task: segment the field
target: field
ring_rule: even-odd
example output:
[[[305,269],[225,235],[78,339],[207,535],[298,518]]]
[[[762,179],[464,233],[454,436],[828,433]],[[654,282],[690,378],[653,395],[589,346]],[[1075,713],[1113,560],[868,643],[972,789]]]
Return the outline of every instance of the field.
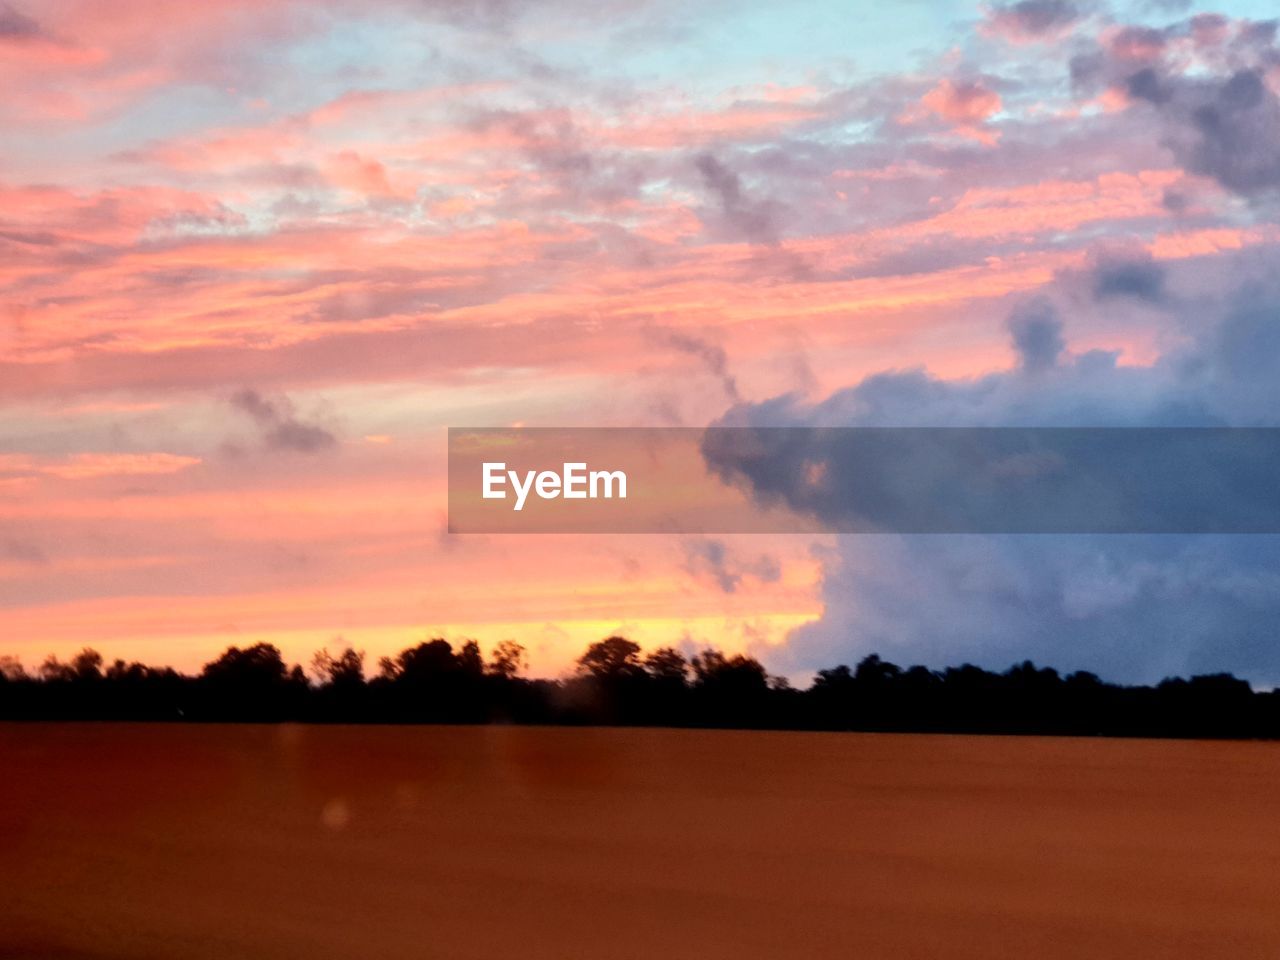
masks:
[[[1262,958],[1280,955],[1280,744],[505,727],[296,727],[0,724],[0,957],[46,960],[170,960],[174,958],[519,958],[523,960],[713,958]]]

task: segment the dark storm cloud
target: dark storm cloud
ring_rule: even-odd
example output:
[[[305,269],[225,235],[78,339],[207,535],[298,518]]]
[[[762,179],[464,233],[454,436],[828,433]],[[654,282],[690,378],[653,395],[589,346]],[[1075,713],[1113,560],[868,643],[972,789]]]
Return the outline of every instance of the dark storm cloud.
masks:
[[[1049,301],[1038,298],[1016,308],[1010,316],[1008,323],[1014,347],[1022,368],[1028,371],[1044,370],[1054,366],[1066,345],[1062,335],[1063,323],[1055,308]]]
[[[1191,127],[1195,132],[1185,153],[1190,170],[1213,177],[1229,189],[1248,195],[1280,186],[1280,102],[1264,83],[1258,70],[1240,70],[1218,85],[1206,84],[1189,106]]]
[[[232,395],[231,402],[233,406],[250,417],[260,429],[264,443],[269,449],[309,453],[317,452],[335,445],[337,441],[334,435],[320,426],[306,423],[297,418],[290,401],[285,397],[267,397],[252,389],[244,389]]]
[[[1258,69],[1241,69],[1222,79],[1189,79],[1164,75],[1150,67],[1128,77],[1129,94],[1158,110],[1167,124],[1170,148],[1189,171],[1211,177],[1234,192],[1250,197],[1280,187],[1280,100],[1268,89]]]
[[[1095,264],[1092,276],[1093,284],[1092,292],[1096,300],[1124,297],[1151,303],[1161,303],[1166,295],[1165,286],[1166,270],[1147,254],[1135,253],[1124,257],[1103,257]]]
[[[772,428],[711,430],[702,435],[702,451],[709,466],[725,481],[745,487],[762,505],[783,504],[834,532],[954,533],[1280,533],[1280,500],[1274,479],[1280,475],[1280,429],[1027,427],[907,428],[793,426],[785,429]]]
[[[1230,191],[1253,199],[1280,187],[1280,101],[1265,80],[1267,73],[1280,65],[1280,51],[1275,44],[1276,25],[1271,22],[1231,21],[1214,15],[1202,15],[1159,29],[1131,25],[1115,33],[1104,43],[1076,54],[1069,65],[1074,89],[1083,96],[1094,96],[1108,86],[1122,91],[1158,118],[1163,141],[1186,170],[1211,178]],[[1183,52],[1190,44],[1203,65],[1193,72],[1187,69]]]
[[[1171,99],[1171,94],[1166,89],[1158,72],[1152,68],[1145,68],[1130,75],[1126,81],[1127,92],[1132,97],[1157,105],[1163,105]]]
[[[1106,72],[1107,60],[1101,49],[1093,49],[1072,56],[1068,62],[1068,69],[1072,88],[1078,95],[1091,96],[1096,92]]]
[[[916,536],[864,535],[843,536],[823,569],[824,618],[793,633],[782,666],[799,671],[877,651],[895,660],[943,664],[966,660],[997,668],[1027,657],[1068,669],[1088,669],[1127,681],[1151,681],[1172,673],[1229,670],[1265,684],[1280,682],[1280,644],[1274,643],[1274,621],[1280,617],[1280,536],[1158,535]],[[792,395],[735,407],[720,422],[727,426],[854,427],[865,426],[1187,426],[1280,424],[1280,267],[1273,253],[1241,260],[1254,280],[1234,281],[1220,296],[1165,304],[1182,343],[1149,366],[1119,366],[1114,353],[1066,351],[1061,320],[1041,306],[1022,306],[1009,321],[1020,366],[976,379],[946,381],[922,371],[880,372],[813,404]],[[769,475],[769,456],[754,462],[756,494],[829,511],[848,510],[856,501],[838,493],[822,499],[821,483],[838,483],[841,464],[814,462],[818,491],[796,474]],[[1053,461],[1022,458],[1008,466],[1032,479],[1053,476]],[[1173,485],[1186,478],[1173,463],[1158,482]],[[1249,491],[1226,489],[1223,502],[1243,504]],[[899,481],[912,483],[913,472],[904,469]],[[1028,377],[1028,361],[1040,371]]]
[[[1177,215],[1181,214],[1187,211],[1191,204],[1190,200],[1182,191],[1170,189],[1166,189],[1163,193],[1161,201],[1163,207],[1171,213]]]

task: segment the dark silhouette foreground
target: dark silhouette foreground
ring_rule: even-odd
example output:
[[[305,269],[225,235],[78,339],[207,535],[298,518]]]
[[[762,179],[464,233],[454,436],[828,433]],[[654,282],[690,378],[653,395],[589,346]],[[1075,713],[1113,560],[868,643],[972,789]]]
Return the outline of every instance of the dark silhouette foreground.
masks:
[[[497,645],[487,662],[473,640],[457,649],[437,638],[380,661],[377,675],[366,679],[363,652],[316,653],[310,681],[300,666],[288,666],[275,646],[232,647],[194,676],[119,660],[104,669],[101,655],[88,648],[67,664],[50,657],[32,677],[12,658],[0,658],[0,719],[254,721],[258,722],[598,724],[836,730],[1234,738],[1280,738],[1280,692],[1255,692],[1247,682],[1225,673],[1164,681],[1155,686],[1117,686],[1084,671],[1065,676],[1027,661],[999,674],[968,664],[935,672],[919,665],[904,669],[872,654],[857,665],[821,670],[809,689],[795,689],[750,657],[707,650],[690,658],[669,647],[643,655],[638,645],[618,636],[594,644],[579,658],[577,674],[561,681],[523,678],[524,649],[510,641]]]

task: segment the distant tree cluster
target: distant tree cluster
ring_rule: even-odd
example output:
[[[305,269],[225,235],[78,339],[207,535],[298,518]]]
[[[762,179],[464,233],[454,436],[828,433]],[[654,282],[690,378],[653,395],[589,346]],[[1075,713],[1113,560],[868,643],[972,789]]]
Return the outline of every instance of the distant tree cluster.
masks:
[[[591,645],[578,660],[575,674],[559,680],[525,678],[525,649],[510,640],[497,645],[486,659],[474,640],[455,647],[444,639],[432,639],[380,660],[375,674],[367,676],[364,653],[348,648],[332,655],[326,648],[312,657],[310,678],[300,666],[287,664],[277,647],[264,643],[228,649],[194,676],[119,660],[107,666],[99,654],[87,648],[66,664],[51,656],[31,675],[13,657],[0,657],[0,719],[391,723],[490,723],[587,724],[877,731],[1240,738],[1280,738],[1280,692],[1255,692],[1246,681],[1224,674],[1166,680],[1155,686],[1118,686],[1083,671],[1066,675],[1025,662],[999,674],[968,664],[938,671],[915,665],[905,669],[872,654],[853,668],[843,665],[820,671],[808,689],[796,689],[749,656],[709,649],[690,657],[669,646],[645,653],[635,642],[615,635]]]

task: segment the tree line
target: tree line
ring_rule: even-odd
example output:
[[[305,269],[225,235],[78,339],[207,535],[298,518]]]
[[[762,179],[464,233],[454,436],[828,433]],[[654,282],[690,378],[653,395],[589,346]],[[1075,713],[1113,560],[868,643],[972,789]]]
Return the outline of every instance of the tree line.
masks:
[[[525,650],[512,640],[498,644],[485,659],[477,643],[432,639],[380,660],[370,676],[361,650],[318,651],[307,670],[288,664],[274,645],[232,646],[195,675],[119,660],[109,664],[88,648],[66,663],[51,657],[30,674],[13,657],[0,657],[0,719],[378,723],[489,723],[638,725],[816,730],[1241,738],[1280,738],[1280,691],[1254,691],[1249,683],[1226,673],[1165,680],[1154,686],[1120,686],[1083,671],[1067,675],[1026,662],[997,673],[968,664],[935,671],[922,666],[901,667],[872,654],[855,665],[821,670],[805,690],[771,674],[753,657],[708,649],[690,657],[669,646],[646,653],[634,642],[615,635],[588,646],[572,675],[559,679],[526,678]]]

